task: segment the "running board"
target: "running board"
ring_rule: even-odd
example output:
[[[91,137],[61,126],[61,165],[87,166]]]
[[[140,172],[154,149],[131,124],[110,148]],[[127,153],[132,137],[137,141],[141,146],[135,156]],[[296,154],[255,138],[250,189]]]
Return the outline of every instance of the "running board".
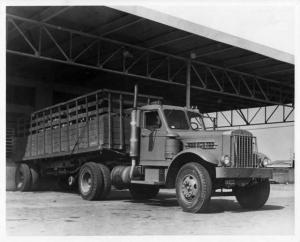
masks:
[[[162,185],[165,185],[165,183],[163,182],[146,181],[136,180],[131,180],[131,184],[138,184],[153,185],[160,185],[158,186]]]

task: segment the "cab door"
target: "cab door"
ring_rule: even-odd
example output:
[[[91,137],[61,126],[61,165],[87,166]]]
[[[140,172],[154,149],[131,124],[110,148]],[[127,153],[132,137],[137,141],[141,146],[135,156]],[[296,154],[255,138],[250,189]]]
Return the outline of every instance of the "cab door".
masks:
[[[148,111],[142,111],[142,115],[141,136],[140,157],[141,164],[151,164],[151,162],[163,161],[165,158],[165,149],[166,131],[163,124],[162,119],[158,110],[150,110]]]

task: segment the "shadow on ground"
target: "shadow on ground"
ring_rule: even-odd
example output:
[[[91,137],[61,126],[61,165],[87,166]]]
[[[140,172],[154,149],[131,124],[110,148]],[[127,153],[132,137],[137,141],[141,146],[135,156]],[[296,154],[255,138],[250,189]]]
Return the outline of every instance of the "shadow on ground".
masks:
[[[212,198],[207,211],[203,213],[219,213],[228,212],[239,213],[250,212],[254,210],[243,209],[239,204],[234,198],[229,198],[229,197],[225,199],[223,198]],[[124,202],[135,203],[140,203],[152,206],[169,207],[175,207],[179,206],[175,194],[165,194],[162,192],[156,197],[158,198],[147,200],[142,201],[132,200],[127,200]],[[283,206],[271,205],[267,204],[260,209],[259,208],[260,211],[273,210],[280,210],[284,208]]]
[[[116,190],[112,189],[111,193],[106,200],[111,201],[120,201],[124,200],[124,202],[128,203],[143,204],[151,206],[166,207],[178,207],[179,205],[177,201],[175,191],[171,193],[167,192],[162,189],[156,198],[151,199],[147,200],[132,200],[129,190]],[[233,197],[221,198],[216,197],[211,199],[208,210],[204,213],[221,213],[225,212],[242,213],[249,212],[252,210],[242,209],[239,204]],[[46,178],[41,181],[39,188],[34,193],[55,192],[77,194],[79,196],[77,187],[71,189],[67,189],[60,186],[56,179],[52,178]],[[280,210],[284,208],[283,206],[271,205],[267,204],[259,210],[261,211],[274,210]],[[93,202],[99,202],[98,200]]]

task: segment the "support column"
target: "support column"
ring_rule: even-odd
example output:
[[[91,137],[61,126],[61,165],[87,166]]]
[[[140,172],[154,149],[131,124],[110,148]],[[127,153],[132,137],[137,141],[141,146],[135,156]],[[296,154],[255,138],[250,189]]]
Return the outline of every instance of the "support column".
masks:
[[[191,83],[191,61],[188,61],[187,64],[186,82],[186,107],[189,108],[190,108],[190,99]]]

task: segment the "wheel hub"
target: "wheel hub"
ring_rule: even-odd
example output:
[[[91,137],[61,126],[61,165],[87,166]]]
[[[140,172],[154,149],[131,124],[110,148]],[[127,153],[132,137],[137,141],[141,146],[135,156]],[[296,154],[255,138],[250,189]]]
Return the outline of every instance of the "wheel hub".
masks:
[[[197,181],[195,177],[191,175],[185,176],[182,182],[182,192],[184,196],[185,199],[189,201],[194,199],[198,191],[198,186]]]
[[[83,193],[88,193],[90,191],[92,184],[92,178],[90,173],[86,171],[82,176],[82,178],[80,182],[81,189]]]

